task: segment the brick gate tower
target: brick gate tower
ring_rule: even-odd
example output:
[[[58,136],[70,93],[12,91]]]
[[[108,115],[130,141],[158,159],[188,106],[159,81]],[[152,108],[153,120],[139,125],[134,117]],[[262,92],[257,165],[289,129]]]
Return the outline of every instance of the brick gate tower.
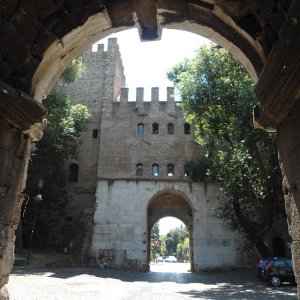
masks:
[[[109,39],[106,52],[103,45],[99,45],[96,52],[89,50],[84,53],[83,58],[86,68],[83,76],[74,83],[64,88],[64,92],[72,97],[72,102],[86,104],[92,116],[81,136],[83,142],[80,148],[79,161],[69,161],[69,182],[68,187],[70,198],[63,226],[63,240],[67,251],[79,250],[83,259],[90,257],[93,263],[100,254],[107,255],[113,258],[111,265],[115,267],[147,270],[149,266],[151,226],[162,217],[173,216],[183,221],[189,230],[190,238],[191,266],[194,271],[215,268],[231,267],[242,263],[241,246],[241,237],[225,228],[223,223],[214,217],[213,208],[220,193],[216,184],[207,181],[193,182],[185,166],[188,161],[199,157],[204,152],[195,141],[194,129],[185,121],[183,112],[174,99],[173,88],[167,88],[167,99],[159,99],[159,88],[151,88],[151,99],[144,99],[144,88],[136,88],[136,101],[129,101],[128,96],[129,91],[125,86],[125,77],[120,52],[116,39]]]
[[[84,130],[81,134],[82,144],[79,151],[79,160],[69,161],[69,170],[68,191],[69,199],[62,227],[62,238],[65,251],[75,252],[82,254],[85,263],[90,249],[92,234],[93,218],[95,207],[95,197],[97,182],[98,163],[100,146],[101,126],[102,120],[107,118],[110,114],[113,107],[113,103],[112,99],[117,99],[120,93],[120,89],[125,86],[125,77],[119,47],[116,39],[108,39],[107,51],[104,51],[104,44],[99,44],[96,52],[93,52],[91,47],[83,55],[83,61],[85,66],[85,70],[80,79],[66,86],[58,87],[59,90],[70,96],[73,104],[83,104],[87,106],[91,116],[86,125]]]

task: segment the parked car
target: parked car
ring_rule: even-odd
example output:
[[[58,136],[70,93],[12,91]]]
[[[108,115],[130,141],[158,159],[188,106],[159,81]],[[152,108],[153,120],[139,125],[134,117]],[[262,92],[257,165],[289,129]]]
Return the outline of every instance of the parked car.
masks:
[[[177,262],[177,260],[175,256],[169,256],[165,258],[165,262]]]
[[[267,264],[272,258],[268,258],[266,259],[262,259],[258,262],[256,271],[256,275],[259,280],[263,280],[264,278],[264,268]]]
[[[163,262],[164,260],[162,256],[158,256],[160,257],[157,257],[157,262]]]
[[[295,282],[295,278],[293,268],[292,260],[288,258],[276,257],[272,257],[267,259],[262,260],[258,263],[257,270],[257,276],[263,280],[270,282],[273,286],[277,287],[278,286],[283,282],[289,282],[293,283]]]

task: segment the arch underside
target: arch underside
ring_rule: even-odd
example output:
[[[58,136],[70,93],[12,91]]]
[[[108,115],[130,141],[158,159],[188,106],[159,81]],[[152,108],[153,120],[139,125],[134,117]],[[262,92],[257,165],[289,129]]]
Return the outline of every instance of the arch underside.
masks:
[[[166,5],[162,5],[155,10],[148,12],[148,17],[153,13],[150,17],[156,20],[148,23],[148,27],[143,27],[144,18],[136,20],[135,16],[138,9],[128,9],[124,11],[125,1],[120,8],[117,3],[113,4],[110,8],[91,16],[84,24],[76,28],[58,40],[53,41],[45,52],[42,60],[34,75],[32,83],[31,92],[35,99],[40,99],[49,93],[66,67],[70,62],[72,58],[77,57],[95,42],[113,33],[127,29],[134,28],[139,28],[141,40],[146,40],[159,39],[163,28],[184,30],[201,35],[221,45],[232,53],[245,67],[254,80],[257,81],[258,75],[262,68],[265,60],[264,52],[260,44],[256,41],[244,30],[239,27],[233,19],[225,15],[223,11],[212,6],[205,7],[193,3],[189,3],[183,7],[171,8]],[[121,20],[116,18],[120,15],[124,17]]]
[[[112,33],[132,28],[138,28],[141,40],[159,40],[163,28],[186,30],[206,37],[226,48],[242,63],[257,84],[256,91],[260,104],[254,112],[255,125],[268,130],[275,130],[299,99],[300,89],[298,81],[300,74],[299,46],[300,34],[300,2],[295,0],[286,1],[272,0],[238,0],[234,1],[220,0],[185,1],[181,0],[135,1],[104,1],[88,0],[83,2],[75,0],[69,1],[11,1],[0,0],[1,8],[0,49],[0,81],[39,100],[46,96],[51,90],[72,59],[77,57],[96,41]],[[283,98],[283,93],[288,95]]]
[[[192,208],[190,204],[186,198],[178,192],[170,191],[162,191],[162,192],[154,196],[150,202],[148,209],[148,229],[150,232],[153,226],[159,219],[170,216],[174,217],[182,221],[187,227],[190,232],[191,232],[193,225],[193,213]]]
[[[193,210],[191,202],[184,193],[178,191],[172,190],[163,190],[152,197],[149,203],[147,211],[148,242],[147,252],[148,262],[150,262],[150,237],[152,228],[155,223],[159,220],[165,217],[171,216],[176,218],[182,221],[186,226],[189,232],[190,250],[190,259],[191,271],[194,271],[194,247],[193,224]]]

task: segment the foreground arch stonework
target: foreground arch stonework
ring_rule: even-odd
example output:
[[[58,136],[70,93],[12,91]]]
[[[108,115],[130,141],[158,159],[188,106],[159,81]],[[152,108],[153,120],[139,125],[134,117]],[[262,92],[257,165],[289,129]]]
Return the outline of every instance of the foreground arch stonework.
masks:
[[[0,138],[0,287],[5,286],[13,263],[14,231],[18,222],[18,206],[25,183],[30,142],[40,138],[45,111],[41,105],[33,99],[39,100],[48,93],[72,58],[77,56],[95,41],[114,32],[135,27],[139,28],[141,40],[152,40],[159,39],[163,28],[181,29],[204,35],[225,47],[241,61],[257,84],[256,91],[260,104],[254,110],[254,124],[264,129],[278,132],[278,146],[282,170],[284,177],[283,187],[285,196],[290,232],[293,239],[292,250],[298,282],[300,278],[300,222],[299,218],[300,200],[299,184],[300,170],[300,137],[299,133],[300,105],[298,101],[300,94],[300,3],[296,0],[273,1],[269,0],[204,0],[200,1],[166,0],[149,1],[145,0],[118,0],[102,1],[90,0],[82,1],[76,0],[62,1],[14,0],[8,1],[0,0]]]

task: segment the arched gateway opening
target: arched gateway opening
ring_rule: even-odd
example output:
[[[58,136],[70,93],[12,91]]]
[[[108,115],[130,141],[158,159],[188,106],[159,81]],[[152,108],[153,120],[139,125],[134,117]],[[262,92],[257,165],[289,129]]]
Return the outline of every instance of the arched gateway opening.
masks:
[[[153,225],[160,219],[165,217],[170,216],[174,217],[182,221],[186,226],[189,232],[190,244],[190,257],[191,271],[194,271],[194,262],[193,239],[193,211],[191,202],[185,194],[179,191],[171,190],[165,190],[160,192],[159,192],[152,197],[148,205],[147,212],[147,251],[147,255],[148,265],[150,262],[150,252],[151,240],[150,236]]]

